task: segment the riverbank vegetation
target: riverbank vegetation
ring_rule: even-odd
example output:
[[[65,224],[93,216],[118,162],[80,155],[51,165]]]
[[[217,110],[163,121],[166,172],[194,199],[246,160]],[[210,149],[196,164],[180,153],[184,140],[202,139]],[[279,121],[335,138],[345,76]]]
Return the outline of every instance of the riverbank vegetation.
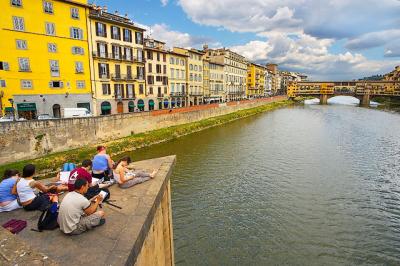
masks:
[[[124,138],[100,144],[105,145],[109,154],[116,160],[118,155],[155,144],[168,141],[196,132],[212,127],[220,125],[242,118],[283,107],[290,105],[294,102],[287,99],[283,101],[269,103],[258,107],[242,110],[232,113],[195,122],[161,129],[133,135]],[[91,158],[96,154],[96,145],[92,145],[70,150],[51,154],[35,159],[21,161],[0,166],[1,175],[5,169],[22,169],[24,165],[31,163],[36,165],[37,173],[39,177],[48,177],[56,173],[65,162],[72,162],[78,164],[84,159]]]

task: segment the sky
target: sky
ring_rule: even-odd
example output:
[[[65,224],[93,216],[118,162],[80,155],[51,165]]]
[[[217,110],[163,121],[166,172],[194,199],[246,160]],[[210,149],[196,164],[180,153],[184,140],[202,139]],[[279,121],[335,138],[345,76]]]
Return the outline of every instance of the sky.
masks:
[[[261,64],[276,63],[283,70],[305,73],[313,80],[345,80],[356,79],[377,74],[383,74],[392,71],[396,65],[400,65],[400,0],[90,0],[88,2],[108,7],[109,13],[118,10],[120,14],[127,14],[135,22],[147,28],[147,35],[166,42],[168,47],[174,46],[200,48],[206,43],[212,48],[225,47],[243,55],[250,61]]]

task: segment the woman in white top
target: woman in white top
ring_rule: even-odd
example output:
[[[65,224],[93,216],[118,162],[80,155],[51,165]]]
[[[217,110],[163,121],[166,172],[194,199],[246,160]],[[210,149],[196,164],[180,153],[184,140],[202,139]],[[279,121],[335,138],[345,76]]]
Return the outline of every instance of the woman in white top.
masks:
[[[54,186],[50,186],[48,187],[39,182],[34,180],[33,177],[35,173],[35,166],[31,164],[27,164],[23,169],[23,177],[18,180],[16,184],[13,188],[13,193],[18,195],[19,200],[24,209],[28,211],[39,210],[43,211],[47,209],[53,202],[58,202],[58,195],[52,195],[39,193],[37,196],[35,193],[35,189],[37,189],[44,193],[48,193],[50,191],[56,191],[58,187]]]
[[[131,158],[129,157],[125,157],[118,161],[118,162],[115,166],[113,172],[114,178],[117,182],[121,188],[128,188],[134,186],[134,185],[142,183],[149,180],[154,177],[157,171],[155,169],[151,174],[140,171],[137,171],[133,172],[128,170],[127,166],[131,163]]]

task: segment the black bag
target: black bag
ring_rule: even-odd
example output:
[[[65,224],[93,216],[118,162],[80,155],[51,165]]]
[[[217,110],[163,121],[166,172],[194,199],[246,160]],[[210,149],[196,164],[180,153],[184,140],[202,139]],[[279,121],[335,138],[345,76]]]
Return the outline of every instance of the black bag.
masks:
[[[38,230],[37,231],[41,232],[44,230],[53,230],[60,227],[59,226],[57,219],[58,219],[58,210],[57,203],[52,203],[53,204],[48,208],[42,212],[41,216],[39,218],[37,226]]]
[[[87,192],[84,196],[89,200],[96,196],[102,191],[108,192],[107,193],[107,195],[105,199],[103,199],[103,201],[107,201],[110,197],[110,192],[108,188],[104,188],[100,189],[98,185],[96,185],[94,186],[89,188]]]

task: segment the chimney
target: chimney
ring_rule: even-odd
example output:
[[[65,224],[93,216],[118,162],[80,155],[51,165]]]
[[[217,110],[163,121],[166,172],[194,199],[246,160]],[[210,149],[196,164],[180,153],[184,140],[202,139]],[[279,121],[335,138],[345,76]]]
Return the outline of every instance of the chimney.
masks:
[[[119,15],[119,12],[117,11],[114,12],[115,15]]]
[[[108,7],[107,6],[103,6],[103,11],[106,12],[108,11]]]
[[[125,14],[125,18],[129,19],[128,18],[128,14]]]
[[[209,47],[208,44],[204,44],[203,46],[203,50],[206,51],[207,51]]]

